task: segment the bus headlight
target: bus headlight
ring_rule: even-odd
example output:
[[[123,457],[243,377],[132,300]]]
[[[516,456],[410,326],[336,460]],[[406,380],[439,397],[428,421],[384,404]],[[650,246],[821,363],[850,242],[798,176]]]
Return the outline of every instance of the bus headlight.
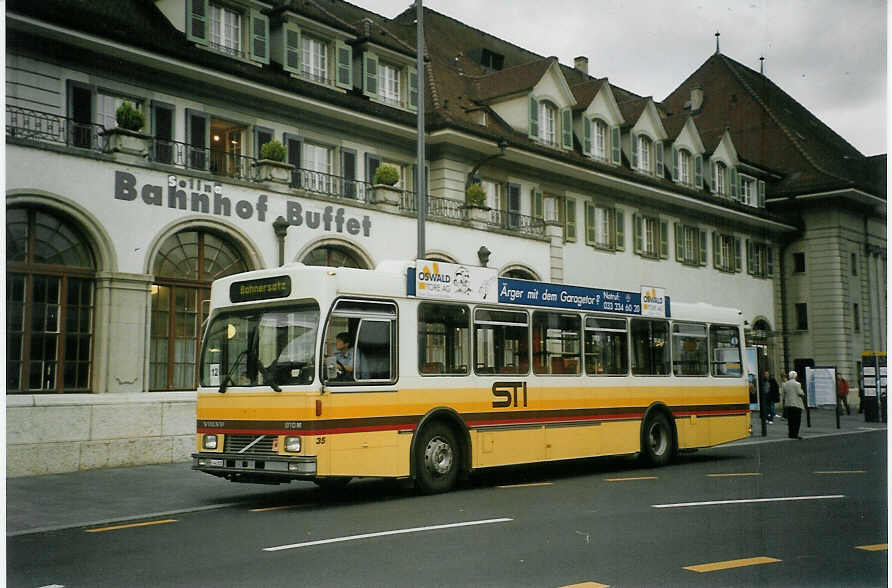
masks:
[[[301,451],[301,437],[297,436],[290,436],[285,438],[284,445],[285,451],[290,452],[296,453]]]
[[[217,449],[218,443],[218,439],[216,434],[207,434],[203,436],[203,440],[202,445],[204,449],[214,450]]]

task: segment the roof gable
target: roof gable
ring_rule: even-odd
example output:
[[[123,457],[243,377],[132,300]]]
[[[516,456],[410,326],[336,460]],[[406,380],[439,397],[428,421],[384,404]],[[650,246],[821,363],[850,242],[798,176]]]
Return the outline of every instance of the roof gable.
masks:
[[[652,99],[649,97],[640,100],[640,111],[638,115],[631,119],[627,118],[626,121],[632,123],[632,132],[637,133],[644,133],[650,136],[654,140],[662,141],[668,138],[660,116]],[[636,107],[629,112],[634,112],[639,108]]]
[[[610,85],[606,79],[591,81],[597,83],[597,89],[585,104],[580,104],[580,97],[585,98],[585,91],[581,92],[576,90],[582,86],[591,85],[588,82],[572,88],[577,99],[577,109],[584,107],[584,116],[591,119],[599,118],[605,121],[608,125],[613,126],[625,124],[625,120],[615,98]]]
[[[576,104],[576,100],[565,79],[560,69],[557,59],[553,57],[548,60],[551,63],[542,76],[531,90],[530,94],[538,99],[549,99],[560,108],[572,107]]]
[[[692,117],[688,116],[676,136],[674,141],[673,146],[680,149],[685,148],[696,154],[701,154],[705,152],[705,148],[699,132],[695,123]]]

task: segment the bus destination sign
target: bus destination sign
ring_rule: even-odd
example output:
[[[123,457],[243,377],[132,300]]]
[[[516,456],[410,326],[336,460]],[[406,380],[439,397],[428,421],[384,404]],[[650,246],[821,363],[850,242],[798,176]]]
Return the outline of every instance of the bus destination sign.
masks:
[[[630,292],[547,283],[505,278],[498,278],[498,303],[538,306],[542,307],[642,315],[641,294],[637,292]],[[666,312],[665,316],[669,316],[668,307],[668,297],[666,297]]]
[[[265,278],[245,281],[235,282],[230,286],[230,298],[233,303],[255,301],[282,298],[289,296],[291,292],[291,281],[289,276],[277,276],[279,277]]]

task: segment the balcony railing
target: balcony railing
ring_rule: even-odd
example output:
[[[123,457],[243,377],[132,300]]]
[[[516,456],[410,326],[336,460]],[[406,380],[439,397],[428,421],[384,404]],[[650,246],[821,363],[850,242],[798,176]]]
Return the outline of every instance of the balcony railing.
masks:
[[[367,182],[353,179],[349,179],[327,173],[297,168],[292,171],[291,187],[301,189],[311,193],[320,194],[332,197],[369,203],[371,199],[371,184]]]
[[[78,122],[63,116],[7,105],[6,110],[6,136],[15,138],[88,149],[101,152],[106,151],[105,140],[99,133],[106,129],[98,124]],[[147,157],[150,161],[247,181],[255,181],[258,176],[254,164],[257,160],[253,157],[155,137],[151,142]],[[328,197],[372,204],[372,187],[370,183],[307,169],[293,169],[290,184],[292,188]],[[512,212],[490,210],[487,225],[536,236],[545,236],[544,220]],[[428,195],[427,200],[427,213],[430,218],[457,221],[471,220],[464,201]],[[403,190],[400,199],[400,211],[416,214],[416,200],[414,191]]]
[[[509,211],[494,209],[490,209],[490,225],[526,234],[541,236],[545,237],[545,223],[544,219]]]
[[[6,105],[6,136],[100,151],[104,149],[104,139],[98,134],[105,129],[99,124],[79,122],[67,117],[33,110],[10,105]]]

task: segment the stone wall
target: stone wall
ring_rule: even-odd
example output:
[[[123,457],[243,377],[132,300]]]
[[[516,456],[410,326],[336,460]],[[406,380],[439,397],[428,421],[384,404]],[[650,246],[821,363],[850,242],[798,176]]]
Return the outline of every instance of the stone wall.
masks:
[[[188,461],[194,449],[196,394],[188,391],[126,394],[7,395],[7,477],[14,477],[68,472],[90,469]]]

